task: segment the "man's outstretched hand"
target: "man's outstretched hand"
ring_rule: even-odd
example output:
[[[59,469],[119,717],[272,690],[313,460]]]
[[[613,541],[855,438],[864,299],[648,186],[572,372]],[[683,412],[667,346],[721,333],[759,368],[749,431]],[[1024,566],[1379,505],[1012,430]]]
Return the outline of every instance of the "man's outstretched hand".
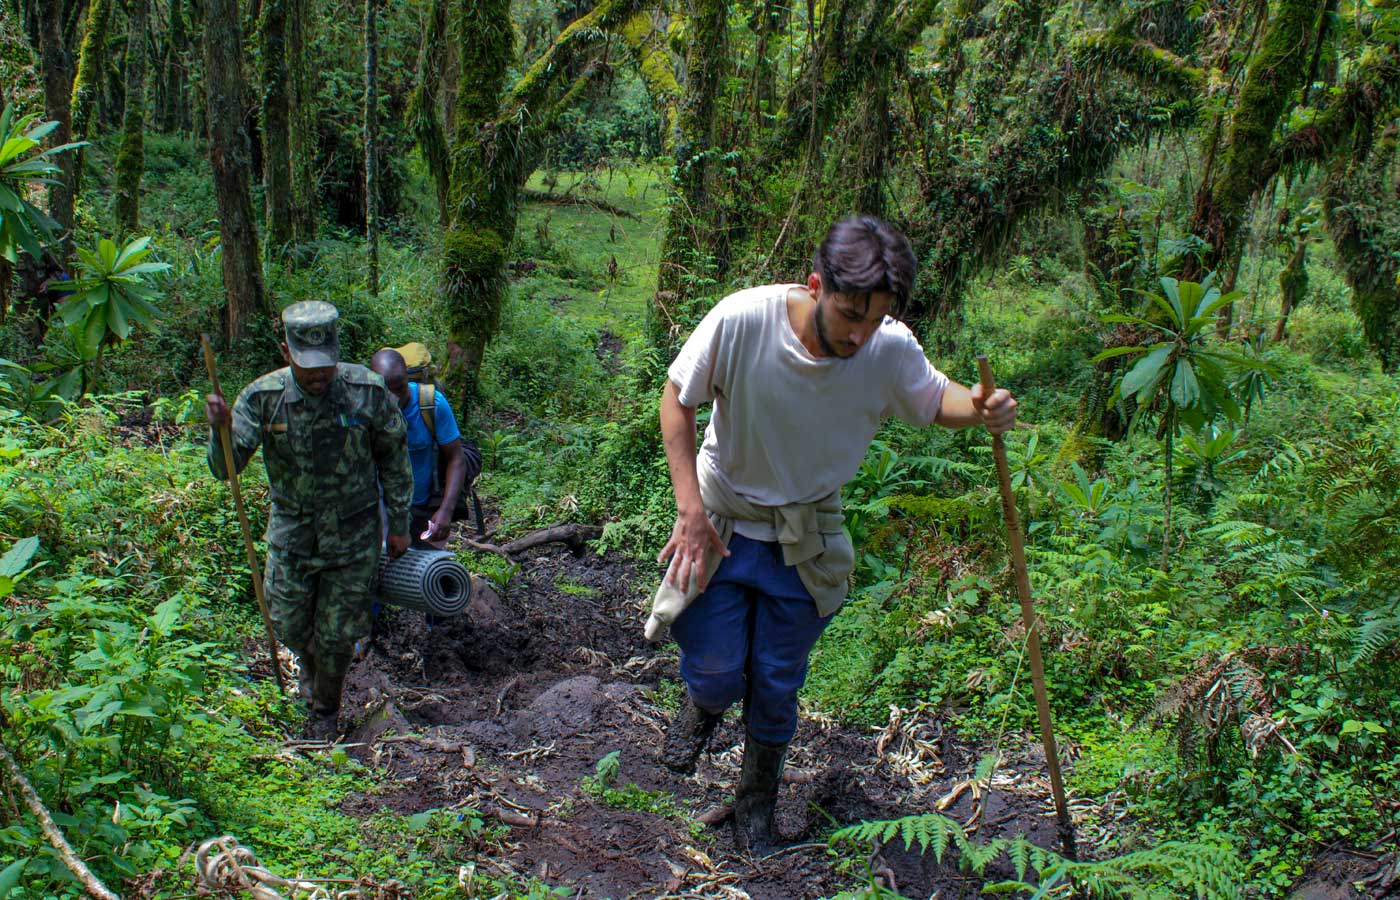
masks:
[[[971,387],[971,394],[973,405],[982,416],[983,423],[991,434],[998,435],[1013,429],[1016,421],[1018,404],[1009,391],[1003,388],[997,388],[988,396],[984,396],[984,387],[980,384],[976,384]]]

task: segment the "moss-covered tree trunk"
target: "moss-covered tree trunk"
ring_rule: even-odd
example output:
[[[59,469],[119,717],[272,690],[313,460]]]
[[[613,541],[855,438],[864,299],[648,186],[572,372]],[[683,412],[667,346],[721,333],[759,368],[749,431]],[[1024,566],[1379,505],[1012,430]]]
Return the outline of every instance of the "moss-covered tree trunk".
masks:
[[[378,111],[378,0],[364,0],[364,85],[363,106],[365,161],[365,214],[368,262],[368,289],[371,297],[378,297],[379,284]]]
[[[692,301],[723,275],[724,243],[719,201],[713,194],[712,156],[723,81],[730,64],[726,4],[717,0],[692,0],[689,20],[685,92],[677,125],[673,185],[674,196],[667,213],[658,278],[658,289],[649,308],[647,332],[660,360],[670,360],[696,311],[690,308]]]
[[[289,75],[288,81],[289,113],[289,166],[291,186],[290,210],[292,239],[299,243],[312,240],[317,234],[317,177],[315,163],[316,135],[317,131],[315,95],[310,76],[310,29],[314,26],[310,0],[288,0],[290,13],[287,24],[286,45]]]
[[[270,314],[265,291],[257,235],[249,188],[252,170],[244,113],[248,91],[242,60],[243,43],[236,0],[204,0],[204,80],[208,115],[209,151],[220,221],[221,259],[226,303],[225,316],[226,337],[231,341],[243,337],[261,316]]]
[[[112,0],[90,0],[85,30],[79,50],[77,68],[71,88],[72,130],[74,139],[80,141],[88,139],[92,120],[96,113],[96,106],[100,91],[112,9]],[[80,194],[84,156],[81,148],[74,152],[73,194],[75,198]]]
[[[1385,373],[1400,373],[1400,262],[1394,251],[1400,244],[1400,177],[1395,171],[1400,134],[1395,124],[1388,126],[1369,154],[1348,164],[1340,161],[1328,175],[1323,188],[1323,207],[1327,227],[1342,265],[1343,274],[1352,290],[1352,308],[1360,320],[1368,345],[1377,355]]]
[[[189,129],[189,106],[186,94],[186,57],[189,41],[186,15],[183,0],[170,0],[164,44],[160,56],[160,70],[156,75],[155,82],[158,87],[157,120],[161,129],[167,131]]]
[[[1294,242],[1294,249],[1287,264],[1279,274],[1280,298],[1280,309],[1273,336],[1274,343],[1283,341],[1286,336],[1288,319],[1291,313],[1304,299],[1308,286],[1308,275],[1306,265],[1306,255],[1307,241],[1306,236],[1300,229],[1295,231]]]
[[[259,25],[262,94],[263,176],[265,217],[264,233],[270,258],[278,258],[292,239],[289,96],[286,39],[289,0],[266,0],[262,7]]]
[[[147,77],[148,0],[131,0],[129,8],[129,33],[126,55],[126,86],[122,141],[116,160],[116,182],[115,215],[119,229],[128,236],[139,228],[140,186],[144,168],[144,144],[147,104]]]
[[[1190,255],[1183,262],[1182,280],[1201,281],[1206,273],[1218,270],[1222,275],[1235,270],[1254,198],[1267,182],[1267,163],[1275,131],[1282,116],[1291,106],[1307,72],[1314,33],[1328,0],[1277,0],[1259,48],[1251,60],[1232,115],[1219,168],[1198,192],[1189,230],[1206,241],[1207,248],[1199,258]],[[1227,306],[1220,311],[1221,331],[1228,332],[1233,311]]]
[[[72,141],[71,118],[71,80],[63,38],[62,3],[41,1],[36,8],[46,118],[60,124],[49,136],[49,146],[57,146]],[[61,171],[49,186],[49,212],[66,233],[71,232],[74,222],[74,161],[72,153],[58,154],[54,161]]]
[[[890,140],[890,101],[891,73],[886,69],[874,75],[861,101],[858,151],[854,166],[855,212],[880,217],[884,217],[884,185]]]
[[[520,148],[495,126],[501,107],[507,73],[514,60],[510,0],[455,0],[453,21],[460,73],[452,137],[451,220],[445,235],[442,304],[450,332],[449,367],[464,410],[477,394],[477,380],[487,343],[497,327],[506,289],[505,268],[517,218],[517,184],[498,177],[498,160],[518,153]]]

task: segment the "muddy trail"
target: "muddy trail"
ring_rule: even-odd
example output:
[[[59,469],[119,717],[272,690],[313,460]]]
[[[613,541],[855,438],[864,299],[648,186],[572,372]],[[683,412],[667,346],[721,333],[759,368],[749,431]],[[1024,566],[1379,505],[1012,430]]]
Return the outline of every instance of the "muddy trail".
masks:
[[[979,824],[973,839],[1024,834],[1040,846],[1054,846],[1054,822],[1039,749],[1019,738],[1010,745],[987,793],[968,783],[983,750],[957,742],[937,721],[896,710],[884,731],[846,726],[829,717],[805,712],[790,756],[776,821],[786,849],[765,859],[737,854],[724,816],[737,777],[743,738],[736,710],[730,712],[693,778],[675,776],[655,760],[679,689],[674,645],[645,643],[641,626],[647,578],[618,557],[574,556],[560,546],[532,550],[501,595],[479,596],[468,616],[429,628],[422,614],[387,609],[371,649],[351,670],[343,718],[352,755],[386,772],[388,788],[352,800],[346,811],[364,817],[386,807],[400,814],[451,808],[473,808],[488,821],[510,825],[503,847],[483,852],[478,865],[487,874],[540,879],[582,898],[720,897],[771,900],[823,897],[857,886],[867,868],[905,896],[977,897],[984,883],[1014,876],[1004,859],[978,878],[958,870],[954,850],[941,863],[897,843],[850,852],[844,874],[825,843],[836,826],[935,811]],[[590,782],[600,758],[619,750],[613,793],[605,795]]]

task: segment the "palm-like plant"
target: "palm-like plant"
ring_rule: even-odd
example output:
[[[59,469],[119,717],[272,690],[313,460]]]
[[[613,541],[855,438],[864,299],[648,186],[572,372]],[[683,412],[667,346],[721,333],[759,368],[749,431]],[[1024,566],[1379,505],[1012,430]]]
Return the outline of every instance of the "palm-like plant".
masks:
[[[1143,357],[1124,373],[1115,391],[1115,399],[1135,398],[1139,410],[1159,410],[1157,437],[1164,442],[1164,523],[1162,568],[1167,566],[1171,518],[1173,439],[1183,423],[1196,432],[1222,413],[1230,422],[1238,422],[1242,415],[1233,391],[1227,364],[1238,370],[1255,366],[1254,360],[1214,348],[1212,341],[1216,311],[1242,297],[1242,292],[1221,293],[1211,273],[1201,284],[1168,277],[1159,279],[1164,293],[1146,295],[1159,315],[1141,316],[1115,314],[1102,317],[1105,323],[1125,323],[1155,332],[1160,340],[1139,345],[1110,348],[1094,357],[1094,362],[1121,355],[1139,354]]]
[[[134,324],[147,326],[160,314],[153,302],[155,290],[146,280],[147,276],[167,270],[169,264],[145,261],[151,252],[149,236],[128,242],[120,248],[110,239],[101,239],[94,251],[76,248],[78,278],[68,284],[74,292],[58,311],[69,328],[82,363],[93,363],[92,371],[84,377],[83,392],[100,378],[102,356],[106,348],[127,339]]]
[[[20,249],[36,258],[42,254],[44,243],[52,241],[58,223],[28,201],[27,196],[33,185],[53,182],[48,176],[60,171],[50,158],[79,146],[75,142],[36,152],[46,136],[59,125],[56,121],[38,122],[38,114],[15,118],[13,105],[7,104],[0,115],[0,201],[0,257],[11,264],[16,263]]]
[[[31,185],[45,181],[44,176],[57,172],[57,167],[45,158],[61,148],[30,155],[40,145],[43,138],[57,126],[57,121],[32,125],[37,116],[33,115],[14,120],[13,106],[7,104],[0,116],[0,189],[0,256],[12,263],[16,262],[21,249],[36,257],[42,252],[42,242],[50,239],[57,223],[28,201],[26,196]]]

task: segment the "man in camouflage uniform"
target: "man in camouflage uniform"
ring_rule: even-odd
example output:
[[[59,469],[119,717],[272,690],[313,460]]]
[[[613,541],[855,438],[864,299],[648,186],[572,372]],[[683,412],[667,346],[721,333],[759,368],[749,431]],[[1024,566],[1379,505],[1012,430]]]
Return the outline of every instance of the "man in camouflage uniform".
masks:
[[[302,699],[310,701],[309,737],[326,740],[336,737],[342,688],[356,642],[371,626],[371,586],[381,553],[379,504],[381,484],[388,521],[387,549],[391,559],[407,549],[413,479],[406,447],[404,418],[381,377],[361,366],[339,362],[336,308],[327,302],[295,303],[282,313],[285,335],[281,353],[289,366],[264,375],[243,390],[231,410],[221,396],[209,395],[205,412],[211,426],[207,463],[216,478],[227,478],[217,428],[230,424],[236,466],[241,471],[261,443],[270,486],[271,506],[266,537],[269,547],[264,588],[277,637],[298,656]]]

